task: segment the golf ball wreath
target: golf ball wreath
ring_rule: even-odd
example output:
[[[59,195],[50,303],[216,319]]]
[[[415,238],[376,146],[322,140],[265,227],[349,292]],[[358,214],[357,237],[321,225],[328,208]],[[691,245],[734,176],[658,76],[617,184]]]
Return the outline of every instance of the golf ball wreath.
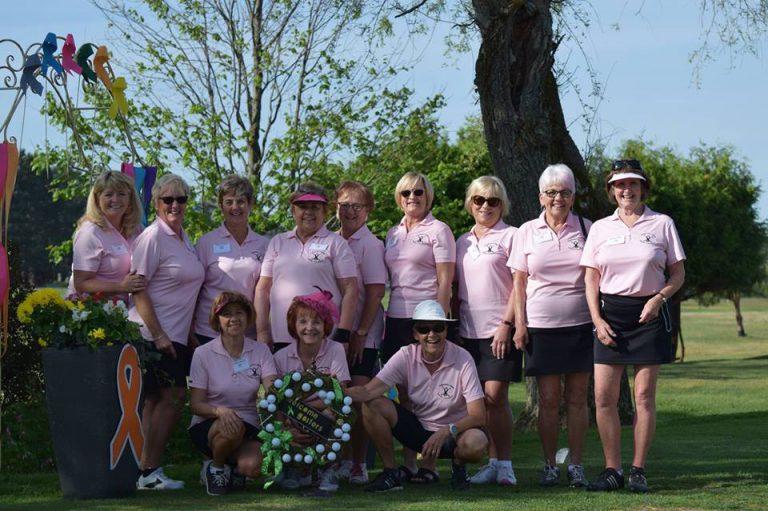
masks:
[[[349,441],[354,415],[351,398],[344,395],[342,387],[336,378],[311,370],[289,373],[274,381],[258,405],[261,427],[259,438],[262,443],[261,449],[263,456],[262,473],[276,475],[281,472],[284,464],[323,465],[337,460],[343,444]],[[310,435],[313,441],[307,446],[292,445],[293,434],[287,429],[289,425]],[[309,399],[322,401],[323,408],[315,408],[305,403]]]

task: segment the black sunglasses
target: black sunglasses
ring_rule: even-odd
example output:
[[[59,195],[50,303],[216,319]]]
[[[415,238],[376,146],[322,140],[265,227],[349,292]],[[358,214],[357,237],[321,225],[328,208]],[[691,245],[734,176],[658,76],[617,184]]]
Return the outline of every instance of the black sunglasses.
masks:
[[[641,164],[639,160],[633,159],[628,160],[617,160],[613,161],[612,166],[612,171],[628,168],[635,170],[642,170]]]
[[[415,189],[411,190],[402,190],[400,193],[402,197],[407,198],[412,194],[417,197],[424,195],[425,191],[424,189]]]
[[[187,203],[188,197],[186,196],[167,196],[158,198],[166,205],[172,205],[174,201],[182,205]]]
[[[487,197],[476,195],[471,198],[472,203],[476,206],[481,207],[485,202],[491,207],[498,207],[501,203],[501,199],[496,197]]]
[[[446,326],[443,322],[430,325],[418,325],[413,328],[420,334],[428,334],[430,331],[436,333],[441,333],[446,330]]]

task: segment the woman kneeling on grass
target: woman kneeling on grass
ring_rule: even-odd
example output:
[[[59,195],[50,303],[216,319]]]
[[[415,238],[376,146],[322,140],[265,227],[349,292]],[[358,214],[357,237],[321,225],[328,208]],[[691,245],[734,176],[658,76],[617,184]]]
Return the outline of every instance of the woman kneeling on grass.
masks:
[[[451,486],[455,489],[467,489],[470,484],[465,464],[482,459],[488,445],[488,439],[482,428],[486,420],[484,396],[472,356],[465,349],[446,341],[448,319],[441,304],[434,300],[426,300],[416,305],[412,317],[413,323],[412,334],[417,343],[402,347],[366,386],[347,388],[347,394],[356,402],[363,402],[363,418],[365,427],[376,446],[382,459],[384,471],[364,489],[372,493],[403,489],[401,473],[395,466],[393,437],[398,439],[404,446],[421,453],[424,459],[422,468],[418,472],[419,477],[436,483],[439,475],[434,471],[437,458],[452,458]],[[407,390],[413,408],[408,410],[381,395],[394,385]]]
[[[214,300],[208,323],[219,335],[208,343],[196,349],[192,359],[190,377],[192,421],[189,432],[195,446],[205,455],[212,458],[204,462],[201,477],[209,495],[221,495],[244,486],[246,477],[256,478],[260,473],[262,457],[258,440],[257,394],[260,386],[270,387],[277,373],[273,357],[266,345],[245,337],[245,330],[254,323],[255,315],[251,302],[241,293],[223,292]]]

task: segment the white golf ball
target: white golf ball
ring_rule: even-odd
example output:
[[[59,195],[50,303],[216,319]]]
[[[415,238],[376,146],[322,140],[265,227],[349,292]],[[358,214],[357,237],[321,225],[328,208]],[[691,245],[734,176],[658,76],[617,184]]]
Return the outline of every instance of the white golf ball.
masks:
[[[347,405],[351,405],[353,401],[351,397],[349,396],[345,396],[343,402],[343,404]]]
[[[350,434],[348,433],[343,433],[341,437],[341,440],[344,442],[348,442],[350,439]]]
[[[343,432],[340,428],[336,428],[334,431],[334,436],[338,438],[339,438],[342,436]]]
[[[281,458],[284,463],[288,463],[292,460],[291,455],[286,453],[287,454],[283,454],[282,458]]]
[[[311,464],[313,461],[313,457],[310,455],[305,455],[303,459],[304,463],[307,464]]]
[[[333,391],[329,391],[326,395],[326,399],[333,401],[335,398],[336,397],[334,392]]]
[[[351,425],[347,423],[343,423],[345,424],[342,424],[341,428],[343,432],[348,433],[351,429]]]
[[[325,446],[322,444],[317,444],[315,449],[317,453],[322,454],[324,451],[325,453]]]
[[[333,451],[338,451],[341,449],[341,445],[337,442],[333,442],[332,446],[331,446]]]
[[[294,393],[294,392],[291,388],[285,390],[284,395],[286,398],[290,398],[293,397]]]
[[[328,393],[324,390],[320,390],[319,392],[318,390],[318,397],[321,399],[325,399],[327,394]]]
[[[270,403],[275,403],[276,401],[276,396],[273,394],[269,394],[266,398],[267,402]]]
[[[278,438],[273,438],[271,441],[272,446],[275,447],[279,446],[281,442],[282,441]]]
[[[314,380],[314,385],[318,388],[322,387],[323,386],[323,382],[322,379],[318,378]]]
[[[332,452],[329,452],[327,455],[327,459],[330,461],[335,461],[337,457],[336,453]]]
[[[303,461],[303,455],[299,453],[298,453],[294,455],[294,460],[295,462],[299,462]]]
[[[259,403],[259,406],[262,408],[267,408],[269,404],[267,400],[266,399],[262,399]]]
[[[332,401],[326,398],[326,399],[323,400],[323,403],[326,405],[331,405]]]
[[[280,389],[283,385],[283,381],[279,379],[278,379],[274,381],[274,384],[275,388]]]
[[[308,382],[304,382],[306,383],[303,383],[301,388],[303,392],[308,392],[311,390],[311,386]]]
[[[268,405],[267,409],[269,413],[273,413],[275,412],[277,408],[275,404],[268,404]]]
[[[272,433],[274,430],[275,429],[273,424],[269,423],[270,424],[266,424],[264,429],[268,432]]]
[[[343,414],[350,414],[351,412],[351,407],[347,405],[344,405],[341,410]]]
[[[295,381],[297,382],[301,380],[301,374],[298,372],[294,372],[291,377],[293,381]]]

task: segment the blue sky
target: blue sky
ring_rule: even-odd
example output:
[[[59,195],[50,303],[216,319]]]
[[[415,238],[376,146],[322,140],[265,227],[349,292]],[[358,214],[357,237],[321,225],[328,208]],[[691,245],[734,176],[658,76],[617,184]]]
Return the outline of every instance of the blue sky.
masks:
[[[726,53],[703,68],[698,87],[693,80],[694,67],[689,61],[690,53],[698,47],[702,26],[698,9],[701,0],[592,0],[593,18],[582,45],[603,85],[604,95],[598,111],[597,133],[613,149],[626,139],[640,136],[659,145],[671,145],[684,153],[701,142],[708,144],[732,144],[741,158],[746,159],[763,188],[768,188],[768,145],[766,125],[768,102],[763,98],[768,72],[768,61],[750,56],[729,57]],[[5,2],[0,39],[9,37],[27,45],[40,40],[50,31],[60,34],[73,33],[76,41],[105,41],[106,23],[99,12],[86,0],[39,0],[33,4],[22,2]],[[446,96],[448,105],[440,118],[452,134],[468,115],[478,115],[479,110],[473,90],[474,54],[457,55],[448,61],[443,57],[442,28],[432,37],[426,50],[423,41],[413,51],[424,55],[422,62],[402,79],[422,97],[440,92]],[[32,97],[27,106],[22,147],[31,149],[44,142],[44,123],[37,111],[40,105],[39,97]],[[565,91],[563,104],[573,137],[580,148],[586,147],[587,137],[579,120],[582,111],[573,91]],[[565,59],[585,91],[590,88],[580,50],[573,45],[560,48],[558,59]],[[12,93],[0,90],[0,115],[4,120]],[[760,218],[768,218],[768,194],[764,190],[759,205]],[[15,118],[9,133],[20,138],[21,111]],[[0,45],[0,58],[9,52],[7,45]]]

